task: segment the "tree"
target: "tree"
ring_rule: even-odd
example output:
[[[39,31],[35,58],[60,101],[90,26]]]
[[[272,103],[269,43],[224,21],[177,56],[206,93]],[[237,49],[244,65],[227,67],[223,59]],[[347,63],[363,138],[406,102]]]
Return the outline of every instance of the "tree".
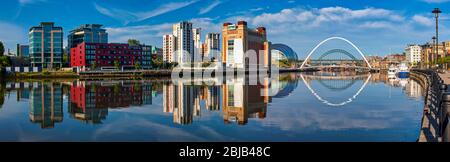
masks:
[[[135,69],[141,69],[141,66],[139,62],[136,62],[134,65]]]
[[[140,41],[135,39],[129,39],[128,42],[129,45],[140,45]]]
[[[92,69],[90,70],[93,70],[97,68],[97,62],[95,60],[91,66]]]
[[[115,60],[114,62],[114,66],[117,70],[118,69],[120,68],[120,64],[118,60]]]
[[[69,59],[69,55],[66,50],[63,50],[63,64],[66,66],[64,67],[69,66],[70,66],[70,61],[72,60]]]
[[[10,66],[11,62],[10,58],[6,56],[0,56],[0,68]]]
[[[3,56],[5,51],[4,47],[3,42],[0,41],[0,56]]]
[[[6,92],[6,86],[4,81],[0,78],[0,108],[1,110],[3,103],[4,105],[4,100]]]

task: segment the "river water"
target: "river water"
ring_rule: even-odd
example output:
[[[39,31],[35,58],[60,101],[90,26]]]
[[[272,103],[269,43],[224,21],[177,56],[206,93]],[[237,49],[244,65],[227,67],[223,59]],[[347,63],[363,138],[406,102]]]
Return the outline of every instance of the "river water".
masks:
[[[383,74],[330,73],[318,72],[314,73],[291,73],[283,74],[269,82],[249,86],[249,79],[242,77],[221,81],[211,79],[197,81],[194,86],[185,80],[170,81],[170,79],[129,81],[113,81],[45,80],[8,82],[2,81],[0,92],[0,141],[210,141],[360,141],[416,141],[418,137],[423,107],[423,88],[414,79],[401,79]],[[204,84],[211,81],[214,85]]]

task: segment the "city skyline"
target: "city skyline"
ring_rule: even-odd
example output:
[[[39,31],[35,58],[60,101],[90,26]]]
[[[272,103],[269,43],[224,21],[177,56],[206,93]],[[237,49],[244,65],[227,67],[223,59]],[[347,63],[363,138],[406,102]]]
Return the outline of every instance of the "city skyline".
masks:
[[[202,28],[202,33],[218,33],[223,22],[248,21],[250,27],[263,26],[267,28],[268,40],[274,43],[283,43],[290,46],[303,58],[321,40],[330,36],[340,36],[345,37],[357,44],[366,55],[382,55],[390,53],[402,53],[406,45],[410,43],[422,44],[431,40],[434,30],[434,22],[431,10],[438,6],[442,11],[440,27],[440,41],[450,40],[450,32],[447,27],[450,23],[449,15],[445,11],[450,11],[449,0],[418,0],[410,1],[406,4],[401,0],[382,2],[366,0],[362,1],[350,0],[344,2],[322,1],[290,0],[273,2],[273,0],[261,1],[251,0],[243,2],[228,0],[220,0],[206,1],[202,0],[152,1],[141,1],[135,0],[124,4],[119,1],[66,1],[62,2],[50,0],[10,0],[4,3],[5,9],[0,15],[0,28],[5,29],[0,32],[0,40],[6,43],[6,47],[14,51],[16,44],[27,44],[27,32],[30,27],[42,21],[53,21],[64,29],[64,47],[67,46],[67,33],[82,24],[103,24],[110,36],[110,42],[125,42],[130,38],[137,39],[144,43],[162,47],[162,35],[171,33],[172,24],[182,21],[189,21],[193,23],[193,28]],[[83,7],[83,12],[71,12],[73,8]],[[205,34],[203,34],[201,40],[205,40]],[[292,28],[292,24],[299,28]],[[44,8],[41,12],[35,12]]]

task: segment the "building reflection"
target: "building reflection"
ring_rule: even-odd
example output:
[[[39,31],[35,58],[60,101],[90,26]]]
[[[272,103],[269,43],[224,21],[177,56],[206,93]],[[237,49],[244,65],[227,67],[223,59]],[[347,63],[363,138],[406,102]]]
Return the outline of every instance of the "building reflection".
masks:
[[[267,105],[270,99],[269,96],[269,84],[267,79],[263,85],[248,85],[248,79],[238,78],[239,79],[227,80],[226,82],[213,85],[191,85],[190,82],[176,81],[172,83],[164,85],[163,90],[163,112],[173,114],[173,123],[184,125],[192,124],[194,117],[198,117],[201,116],[201,110],[214,111],[220,111],[222,108],[223,118],[225,123],[230,123],[235,122],[241,125],[247,124],[249,118],[265,118],[267,109]]]
[[[372,74],[373,76],[371,80],[374,84],[375,83],[381,82],[392,87],[403,88],[405,94],[409,97],[419,99],[424,96],[425,96],[425,92],[422,85],[413,78],[405,78],[401,79],[396,77],[397,76],[388,76],[386,72],[380,72],[382,73],[378,73]]]
[[[269,84],[267,80],[263,84],[253,85],[249,85],[245,84],[244,80],[236,79],[237,80],[228,81],[227,84],[223,85],[223,117],[225,123],[235,122],[241,125],[247,124],[249,118],[257,118],[262,119],[266,117],[267,107],[269,100]]]
[[[73,118],[92,124],[98,124],[107,117],[109,109],[127,108],[131,106],[140,106],[152,104],[152,87],[151,83],[131,82],[98,82],[78,81],[72,82],[71,91],[69,99],[70,101],[69,112]]]
[[[419,99],[425,94],[423,94],[424,92],[422,87],[419,83],[414,81],[410,81],[406,86],[406,87],[405,91],[408,96],[414,98]]]
[[[31,122],[40,124],[42,128],[53,128],[56,123],[60,123],[63,119],[63,104],[62,87],[62,83],[40,82],[34,82],[33,87],[30,92],[30,97],[29,104],[30,102],[29,113],[29,117]]]
[[[264,78],[263,82],[256,85],[249,85],[249,78],[239,77],[223,81],[219,81],[214,78],[209,78],[215,80],[213,85],[206,85],[204,81],[199,84],[187,84],[191,81],[174,81],[170,83],[147,81],[81,81],[55,82],[9,83],[2,87],[2,90],[9,91],[16,91],[18,102],[23,101],[29,103],[29,117],[31,122],[41,124],[41,128],[53,128],[55,124],[63,121],[63,102],[67,102],[67,110],[70,118],[89,124],[101,124],[108,116],[111,112],[111,109],[121,109],[135,107],[142,107],[146,105],[151,105],[153,98],[162,93],[163,107],[163,113],[170,113],[174,123],[182,125],[189,125],[204,114],[211,114],[206,112],[215,112],[227,124],[233,124],[244,125],[248,123],[249,119],[255,118],[262,119],[266,118],[268,103],[274,98],[282,98],[288,96],[294,91],[297,86],[297,75],[290,74],[276,78],[269,84],[269,78]],[[271,94],[268,93],[274,91],[277,93]]]
[[[220,106],[217,104],[219,102],[220,88],[212,86],[212,87],[205,86],[187,85],[181,82],[177,83],[169,83],[163,86],[163,113],[173,113],[173,122],[179,124],[185,125],[192,124],[194,116],[201,116],[201,109],[207,109],[213,111],[220,110]]]

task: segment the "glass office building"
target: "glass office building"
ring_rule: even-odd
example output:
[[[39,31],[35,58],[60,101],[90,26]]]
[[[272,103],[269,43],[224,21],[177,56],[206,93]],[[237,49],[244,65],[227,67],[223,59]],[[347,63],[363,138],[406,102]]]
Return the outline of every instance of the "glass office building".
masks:
[[[55,27],[53,22],[42,22],[39,26],[31,27],[29,31],[29,50],[31,61],[31,65],[34,67],[40,67],[50,69],[57,68],[61,68],[62,64],[63,46],[63,31],[62,27]]]
[[[70,52],[70,49],[75,47],[79,44],[84,42],[89,43],[108,43],[108,35],[106,31],[107,30],[100,28],[104,25],[96,24],[84,24],[75,29],[71,31],[70,32],[68,36],[68,48]]]

